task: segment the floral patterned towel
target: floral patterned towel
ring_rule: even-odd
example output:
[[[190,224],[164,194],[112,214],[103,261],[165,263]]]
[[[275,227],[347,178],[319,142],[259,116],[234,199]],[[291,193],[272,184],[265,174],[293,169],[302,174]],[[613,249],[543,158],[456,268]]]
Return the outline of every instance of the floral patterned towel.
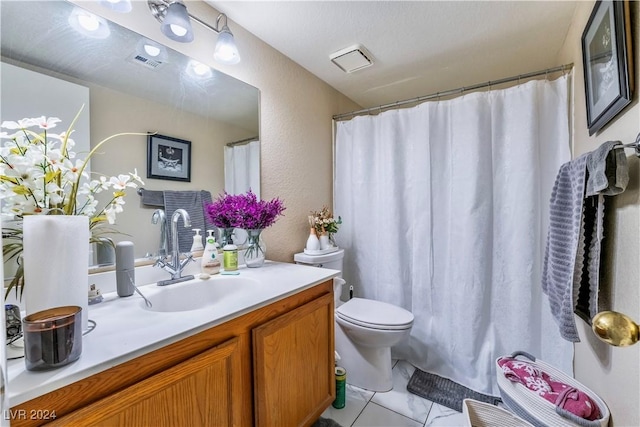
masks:
[[[601,418],[601,413],[596,403],[585,393],[552,377],[548,374],[530,363],[511,357],[503,357],[498,360],[498,364],[501,368],[506,378],[513,382],[518,382],[553,404],[560,407],[565,410],[578,416],[591,421]]]

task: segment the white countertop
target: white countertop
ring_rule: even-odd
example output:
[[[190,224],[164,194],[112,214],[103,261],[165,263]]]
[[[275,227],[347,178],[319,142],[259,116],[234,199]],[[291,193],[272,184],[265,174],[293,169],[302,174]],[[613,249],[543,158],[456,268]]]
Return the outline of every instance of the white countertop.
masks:
[[[104,293],[104,302],[89,306],[89,319],[96,322],[96,328],[84,336],[82,354],[78,360],[65,366],[47,371],[26,371],[24,359],[8,361],[8,394],[10,407],[17,405],[105,370],[225,322],[316,285],[339,275],[339,271],[293,264],[268,262],[260,268],[241,267],[239,276],[228,276],[214,275],[208,281],[214,287],[218,279],[249,278],[259,281],[259,285],[240,292],[235,292],[234,298],[224,298],[220,303],[196,310],[176,312],[155,312],[146,309],[142,298],[136,293],[129,297],[121,298],[114,292]],[[156,283],[139,287],[142,293],[148,296],[172,287],[177,287],[186,284],[176,284],[158,288]]]

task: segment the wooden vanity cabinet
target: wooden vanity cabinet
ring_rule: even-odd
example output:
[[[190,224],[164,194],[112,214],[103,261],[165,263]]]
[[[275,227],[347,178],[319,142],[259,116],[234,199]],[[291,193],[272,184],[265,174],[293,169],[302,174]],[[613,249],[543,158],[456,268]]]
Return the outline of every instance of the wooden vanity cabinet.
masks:
[[[333,291],[331,280],[192,336],[12,408],[10,414],[27,414],[11,418],[11,426],[51,425],[56,426],[214,426],[307,426],[313,423],[336,397],[333,370]],[[54,413],[57,419],[43,419],[29,414]]]
[[[238,383],[236,376],[240,375],[238,338],[234,338],[164,371],[62,417],[51,423],[51,425],[70,426],[171,426],[179,425],[194,426],[222,426],[241,425],[240,405],[233,400],[233,386]]]
[[[305,426],[313,423],[335,398],[335,381],[332,368],[334,364],[333,333],[334,320],[333,311],[333,298],[330,293],[320,297],[253,329],[253,350],[255,413],[256,426]],[[328,366],[331,375],[326,375]]]

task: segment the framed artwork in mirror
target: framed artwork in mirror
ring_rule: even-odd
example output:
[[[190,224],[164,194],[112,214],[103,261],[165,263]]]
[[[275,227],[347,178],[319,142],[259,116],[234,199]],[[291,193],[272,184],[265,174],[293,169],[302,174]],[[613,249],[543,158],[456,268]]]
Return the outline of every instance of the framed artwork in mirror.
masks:
[[[191,182],[191,141],[184,140],[162,135],[154,134],[148,135],[147,158],[147,178],[171,180]]]
[[[633,87],[633,66],[632,59],[630,17],[628,0],[621,1],[601,0],[596,3],[582,36],[582,46],[587,116],[587,123],[590,135],[594,134],[608,123],[631,102]]]

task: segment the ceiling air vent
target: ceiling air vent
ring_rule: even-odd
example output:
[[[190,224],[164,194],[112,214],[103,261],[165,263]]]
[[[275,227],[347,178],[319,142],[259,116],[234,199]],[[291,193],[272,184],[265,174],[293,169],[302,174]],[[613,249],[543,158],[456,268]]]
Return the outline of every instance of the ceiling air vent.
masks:
[[[142,54],[136,53],[128,58],[129,61],[137,64],[142,65],[150,69],[156,69],[160,67],[165,63],[152,59]]]
[[[343,49],[332,54],[330,56],[331,61],[343,71],[349,73],[371,66],[373,63],[372,55],[361,45],[355,45],[348,48]]]

